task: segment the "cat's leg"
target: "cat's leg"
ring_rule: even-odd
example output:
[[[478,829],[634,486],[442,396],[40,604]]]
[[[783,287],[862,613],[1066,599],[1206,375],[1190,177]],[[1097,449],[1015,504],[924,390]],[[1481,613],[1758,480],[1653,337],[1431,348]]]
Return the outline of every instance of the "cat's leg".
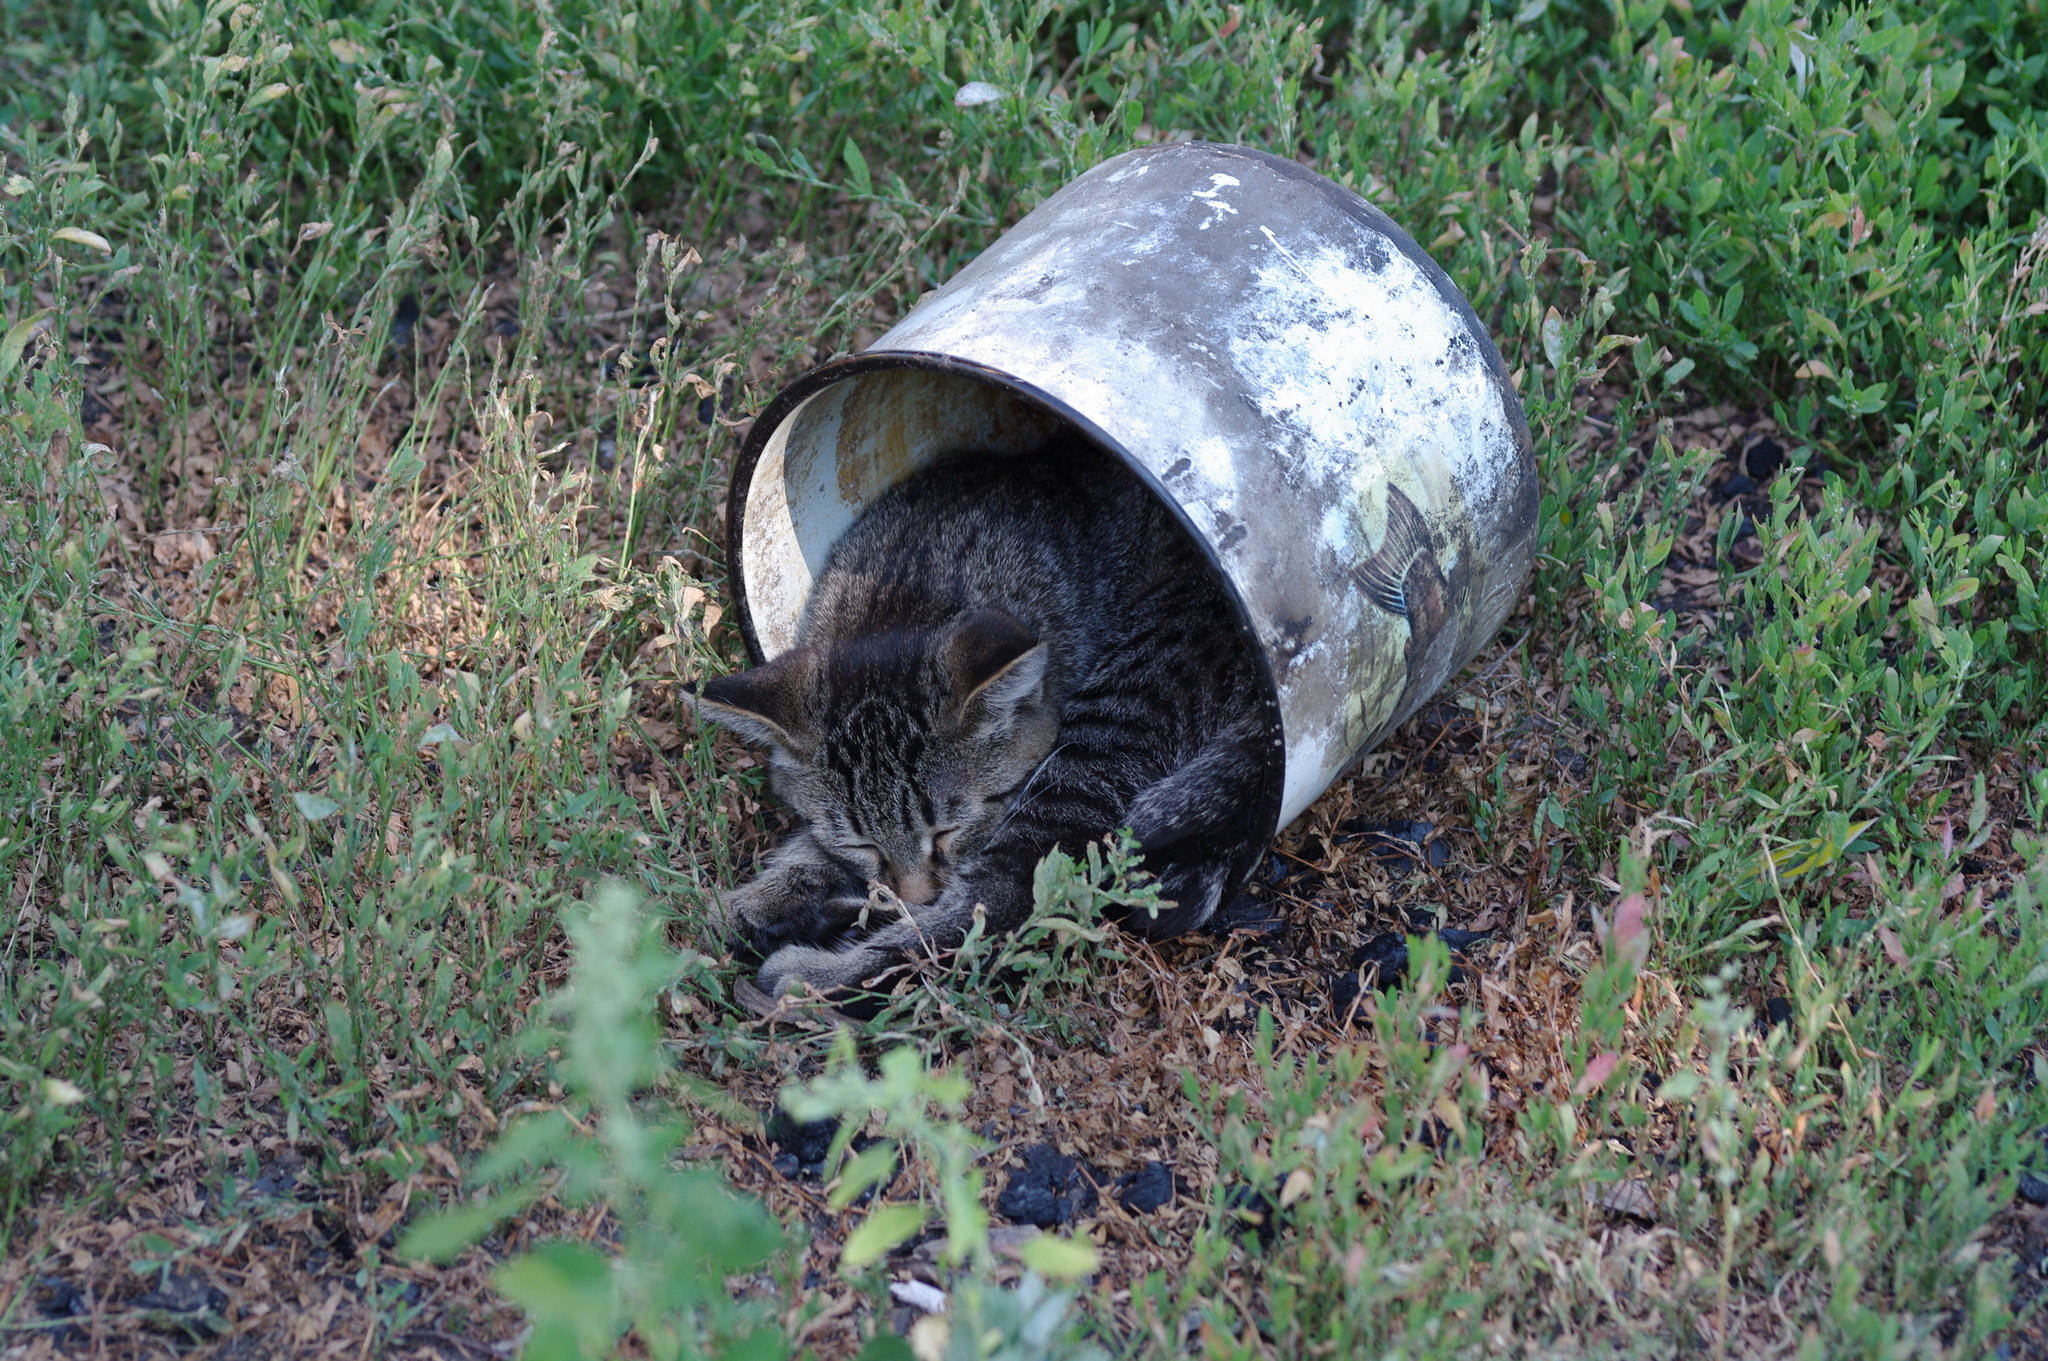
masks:
[[[970,861],[931,904],[907,908],[908,916],[882,926],[839,949],[794,943],[774,952],[760,971],[759,986],[772,997],[800,982],[816,993],[854,987],[910,957],[928,957],[960,947],[980,910],[990,936],[1011,932],[1030,915],[1032,872],[1038,860],[1025,845],[1014,842],[992,848]]]
[[[845,867],[826,853],[805,829],[785,838],[767,857],[758,876],[744,886],[716,894],[726,934],[739,933],[764,954],[772,954],[794,942],[818,940],[843,928],[865,905],[865,886],[854,882]]]
[[[791,990],[800,982],[812,993],[827,993],[854,987],[928,949],[947,948],[928,938],[909,921],[897,921],[880,928],[841,949],[801,944],[787,945],[771,954],[759,973],[758,986],[771,997]]]

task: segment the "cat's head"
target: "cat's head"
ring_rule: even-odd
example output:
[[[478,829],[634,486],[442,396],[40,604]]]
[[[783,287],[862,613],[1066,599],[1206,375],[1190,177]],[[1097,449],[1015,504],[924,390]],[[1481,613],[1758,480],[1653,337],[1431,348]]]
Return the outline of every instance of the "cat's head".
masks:
[[[773,787],[806,820],[815,841],[859,878],[884,882],[907,904],[933,901],[957,865],[988,841],[1018,790],[1051,750],[1058,735],[1058,715],[1048,693],[1048,648],[1015,618],[998,608],[966,611],[938,629],[889,632],[855,639],[826,649],[795,647],[759,668],[706,682],[697,697],[698,713],[769,749]]]

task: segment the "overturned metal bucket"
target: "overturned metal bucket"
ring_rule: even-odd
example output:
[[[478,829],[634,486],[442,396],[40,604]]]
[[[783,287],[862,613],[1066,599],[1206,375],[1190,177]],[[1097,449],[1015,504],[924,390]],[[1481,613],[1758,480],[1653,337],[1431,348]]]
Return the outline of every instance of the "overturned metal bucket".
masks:
[[[755,422],[732,475],[728,546],[740,626],[756,663],[787,650],[825,553],[869,503],[922,466],[957,453],[1030,454],[1066,422],[1129,465],[1175,512],[1229,590],[1260,665],[1275,742],[1261,800],[1262,845],[1453,675],[1491,637],[1518,602],[1532,565],[1539,495],[1526,421],[1497,349],[1453,282],[1397,225],[1358,196],[1295,163],[1241,147],[1191,143],[1132,151],[1102,164],[1056,193],[865,352],[812,370],[782,391]]]

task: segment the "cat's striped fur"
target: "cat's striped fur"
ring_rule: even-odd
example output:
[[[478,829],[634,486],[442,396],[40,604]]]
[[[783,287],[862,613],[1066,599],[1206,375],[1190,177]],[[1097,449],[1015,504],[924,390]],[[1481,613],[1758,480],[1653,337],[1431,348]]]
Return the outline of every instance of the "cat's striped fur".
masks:
[[[1073,854],[1119,827],[1132,828],[1173,909],[1129,925],[1165,937],[1205,922],[1249,851],[1263,766],[1256,675],[1230,604],[1172,517],[1124,468],[1076,438],[1028,457],[963,456],[918,474],[876,501],[832,548],[799,624],[797,645],[765,666],[704,685],[699,712],[768,747],[773,786],[806,823],[771,854],[754,881],[723,896],[731,925],[769,955],[761,981],[771,995],[800,980],[822,990],[859,983],[914,950],[957,946],[981,904],[992,932],[1012,930],[1029,914],[1034,865],[1055,846]],[[908,908],[908,917],[850,934],[873,880],[888,885]]]

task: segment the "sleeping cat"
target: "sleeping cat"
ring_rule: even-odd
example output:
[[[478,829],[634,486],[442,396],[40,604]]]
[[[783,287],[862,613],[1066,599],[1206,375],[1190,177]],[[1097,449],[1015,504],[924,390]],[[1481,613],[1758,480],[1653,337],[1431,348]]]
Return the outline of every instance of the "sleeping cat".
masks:
[[[1055,847],[1074,855],[1119,827],[1130,827],[1172,908],[1130,924],[1159,939],[1203,924],[1252,848],[1267,742],[1256,676],[1233,609],[1185,532],[1130,472],[1076,436],[1033,456],[965,455],[918,473],[874,502],[831,549],[799,622],[796,645],[762,667],[705,683],[698,712],[768,749],[772,787],[805,821],[767,857],[756,880],[722,897],[730,925],[768,955],[760,983],[771,996],[802,982],[821,992],[862,982],[916,951],[957,947],[981,904],[991,934],[1015,929],[1030,913],[1034,866]],[[888,886],[908,911],[845,941],[868,901],[871,880]]]

